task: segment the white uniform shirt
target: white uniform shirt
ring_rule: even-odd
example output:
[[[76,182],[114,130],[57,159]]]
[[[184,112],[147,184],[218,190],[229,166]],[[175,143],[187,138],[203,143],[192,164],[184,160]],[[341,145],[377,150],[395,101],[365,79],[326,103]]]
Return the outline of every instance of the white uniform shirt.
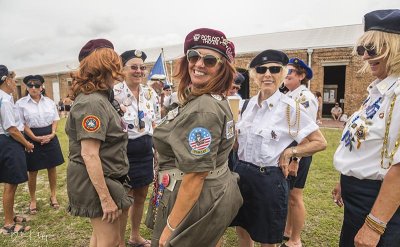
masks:
[[[160,110],[160,106],[158,96],[154,90],[150,87],[140,84],[139,87],[139,105],[137,100],[125,82],[121,82],[114,86],[114,97],[118,102],[126,107],[126,111],[123,118],[127,126],[128,134],[129,139],[135,139],[144,135],[153,135],[153,123],[158,124],[161,119]],[[139,128],[139,112],[144,115],[141,120],[145,122],[145,128],[140,131]]]
[[[246,109],[243,113],[241,120],[237,123],[236,127],[238,132],[238,140],[239,146],[238,153],[239,159],[262,167],[267,166],[278,166],[279,158],[281,154],[294,140],[299,143],[308,135],[318,129],[314,119],[312,119],[308,116],[304,107],[300,103],[300,124],[297,136],[295,136],[297,129],[297,124],[291,127],[291,133],[296,137],[292,137],[289,133],[287,114],[287,106],[290,106],[290,122],[292,126],[296,121],[296,102],[277,90],[273,95],[258,105],[258,95],[251,98]]]
[[[37,102],[31,98],[30,94],[20,99],[16,103],[16,107],[17,105],[21,117],[25,123],[29,128],[40,128],[52,125],[54,121],[60,120],[58,112],[57,107],[54,101],[49,98],[45,96],[41,96],[39,102]]]
[[[344,175],[351,176],[361,179],[382,180],[386,174],[388,170],[381,168],[381,154],[387,121],[391,102],[395,93],[397,97],[393,111],[389,133],[389,138],[388,153],[392,151],[400,129],[399,125],[400,119],[400,81],[397,77],[390,76],[381,81],[377,80],[371,83],[368,89],[369,96],[360,109],[353,114],[349,119],[343,132],[341,142],[334,155],[334,165],[336,169]],[[400,163],[400,155],[398,151],[394,156],[393,164]],[[384,166],[388,165],[389,159],[384,158]]]
[[[293,91],[289,91],[286,95],[302,104],[305,108],[311,119],[315,119],[316,121],[318,109],[318,101],[315,96],[306,86],[302,85],[301,85]]]
[[[1,123],[0,128],[0,134],[7,134],[7,129],[13,126],[18,128],[18,130],[23,131],[24,127],[24,123],[21,121],[19,113],[12,96],[6,93],[2,90],[0,88],[0,119]]]

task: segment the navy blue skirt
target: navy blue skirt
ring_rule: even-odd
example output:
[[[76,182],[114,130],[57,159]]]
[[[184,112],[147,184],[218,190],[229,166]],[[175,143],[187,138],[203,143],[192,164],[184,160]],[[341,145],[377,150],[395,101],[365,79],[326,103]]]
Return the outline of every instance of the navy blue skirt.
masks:
[[[128,173],[130,180],[129,184],[133,189],[143,187],[152,183],[154,177],[153,160],[154,156],[153,151],[153,142],[152,137],[148,135],[144,135],[136,139],[129,139],[127,147],[127,154],[129,162],[129,171]]]
[[[26,139],[34,144],[33,152],[29,153],[26,153],[26,160],[28,168],[28,171],[36,171],[44,169],[47,169],[55,167],[64,163],[64,160],[59,141],[56,135],[49,143],[42,145],[38,142],[33,141],[26,135]],[[48,135],[52,133],[52,126],[46,126],[48,127],[36,128],[31,128],[32,132],[37,136],[41,136]]]
[[[279,167],[266,167],[261,169],[253,164],[242,161],[238,161],[235,171],[240,175],[239,186],[243,199],[243,204],[231,225],[234,226],[240,226],[246,230],[254,241],[265,244],[274,244],[282,242],[287,215],[288,201],[288,195],[289,191],[287,181]]]
[[[16,141],[11,137],[1,134],[0,137],[0,183],[17,184],[23,183],[28,180],[27,171],[27,167],[24,148],[20,143]]]
[[[354,246],[354,238],[364,223],[367,216],[371,211],[381,187],[382,181],[380,181],[365,179],[361,180],[350,176],[341,175],[341,181],[340,179],[342,197],[344,204],[344,216],[339,246],[342,247]],[[385,232],[381,237],[377,247],[396,247],[400,246],[400,209],[399,207],[388,223]]]

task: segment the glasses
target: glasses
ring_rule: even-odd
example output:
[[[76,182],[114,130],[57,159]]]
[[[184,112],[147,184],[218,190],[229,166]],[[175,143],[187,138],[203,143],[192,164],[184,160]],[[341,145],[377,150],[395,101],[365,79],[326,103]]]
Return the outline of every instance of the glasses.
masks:
[[[130,65],[132,66],[127,66],[129,67],[133,70],[139,70],[140,69],[142,71],[146,70],[146,66],[144,65],[138,66],[140,65]]]
[[[224,62],[220,58],[210,54],[205,55],[201,55],[198,51],[194,50],[190,49],[192,50],[188,50],[186,55],[188,62],[193,64],[198,62],[201,59],[203,59],[203,64],[204,62],[205,67],[211,68],[215,66],[216,66],[217,62],[222,63]]]
[[[288,75],[292,74],[293,72],[297,73],[299,71],[296,69],[288,69]]]
[[[356,47],[358,48],[356,49],[357,53],[359,56],[363,56],[365,54],[365,50],[367,52],[368,56],[372,56],[371,57],[378,55],[377,54],[376,48],[372,45],[367,45],[365,46],[361,45]]]
[[[270,73],[273,74],[277,74],[281,72],[282,68],[281,66],[272,66],[268,67],[264,66],[258,66],[260,67],[256,67],[255,70],[258,74],[264,74],[269,70]]]
[[[119,116],[123,117],[124,116],[124,112],[122,110],[118,101],[114,99],[111,101],[111,103],[114,109],[118,112]]]
[[[39,84],[27,84],[27,87],[30,88],[34,88],[38,89],[42,86]]]

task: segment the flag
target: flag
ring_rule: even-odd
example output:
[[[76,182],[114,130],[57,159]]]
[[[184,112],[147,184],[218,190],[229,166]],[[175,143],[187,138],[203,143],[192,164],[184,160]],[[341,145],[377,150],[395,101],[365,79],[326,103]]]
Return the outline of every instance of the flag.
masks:
[[[162,56],[162,54],[161,52],[156,62],[150,72],[148,78],[149,81],[153,75],[157,74],[164,75],[166,77],[167,77]]]

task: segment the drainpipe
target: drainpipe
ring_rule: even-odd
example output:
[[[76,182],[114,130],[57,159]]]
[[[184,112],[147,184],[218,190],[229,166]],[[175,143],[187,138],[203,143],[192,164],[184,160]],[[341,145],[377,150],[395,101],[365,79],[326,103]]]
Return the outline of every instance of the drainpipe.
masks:
[[[309,48],[307,49],[308,57],[308,65],[311,69],[312,60],[312,57],[313,49]],[[307,84],[308,89],[310,89],[310,85],[311,81],[310,79]]]

